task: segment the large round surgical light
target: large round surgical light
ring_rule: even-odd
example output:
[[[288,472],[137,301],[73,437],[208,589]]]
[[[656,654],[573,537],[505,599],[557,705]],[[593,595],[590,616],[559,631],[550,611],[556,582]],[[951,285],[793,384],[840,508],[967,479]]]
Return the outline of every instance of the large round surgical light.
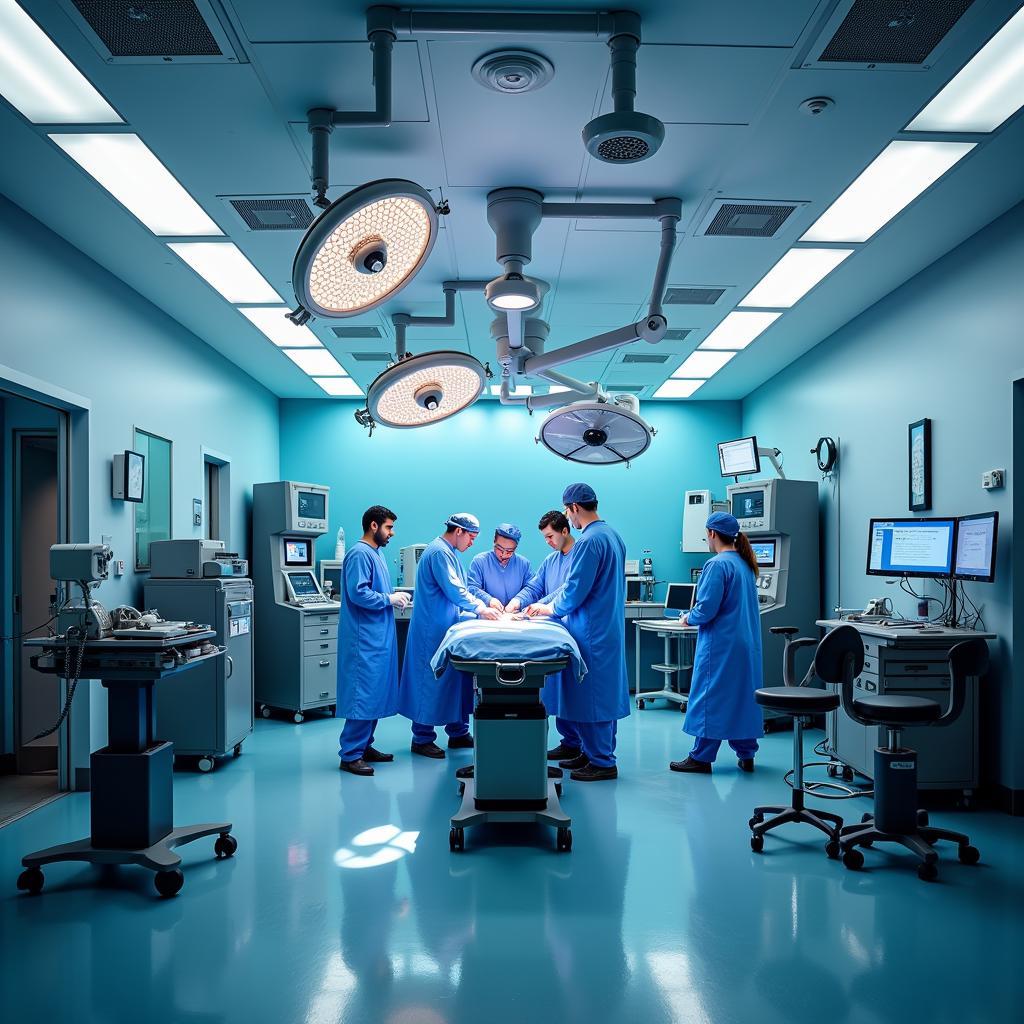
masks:
[[[491,308],[498,312],[528,311],[536,308],[540,303],[540,293],[537,283],[517,273],[510,273],[490,281],[485,287],[485,298]]]
[[[635,411],[639,404],[634,401],[618,402],[619,395],[615,402],[580,401],[556,410],[547,417],[541,427],[538,439],[552,452],[569,461],[587,464],[611,464],[630,461],[646,451],[653,435],[653,430]]]
[[[367,389],[367,407],[374,421],[382,425],[398,428],[420,427],[443,420],[465,409],[480,397],[486,381],[485,370],[478,360],[467,354],[454,351],[436,351],[408,357],[384,370]]]
[[[437,232],[437,211],[430,194],[411,181],[388,179],[365,184],[337,200],[311,225],[298,248],[293,265],[293,285],[299,305],[313,315],[324,318],[344,318],[368,311],[398,293],[416,274],[431,251]]]

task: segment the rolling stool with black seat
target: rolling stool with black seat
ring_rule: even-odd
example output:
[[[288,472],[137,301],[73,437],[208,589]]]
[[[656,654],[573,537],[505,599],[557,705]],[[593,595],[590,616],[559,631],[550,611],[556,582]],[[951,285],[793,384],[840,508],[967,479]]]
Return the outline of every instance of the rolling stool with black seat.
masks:
[[[967,864],[977,864],[980,854],[965,834],[929,826],[927,813],[917,809],[917,752],[900,746],[902,729],[908,726],[945,726],[956,720],[964,708],[967,678],[983,676],[988,667],[989,659],[987,643],[979,638],[956,644],[949,652],[951,691],[950,703],[944,713],[938,702],[927,698],[905,695],[853,696],[852,679],[843,679],[842,708],[850,718],[863,725],[884,727],[887,731],[886,745],[874,749],[874,815],[866,814],[861,823],[843,828],[840,837],[844,865],[853,871],[863,866],[864,856],[859,847],[869,847],[876,842],[897,842],[919,856],[918,875],[922,880],[931,881],[937,877],[937,854],[933,847],[938,840],[957,842],[960,862]]]
[[[850,683],[862,671],[864,655],[863,643],[858,632],[851,626],[842,626],[835,629],[817,644],[812,665],[801,685],[762,688],[755,691],[755,700],[761,707],[793,717],[794,759],[791,806],[756,807],[750,820],[752,850],[759,852],[763,849],[765,832],[787,822],[803,822],[818,828],[829,837],[825,849],[830,859],[839,857],[842,818],[830,812],[806,809],[803,775],[803,730],[818,715],[836,710],[841,702],[838,694],[802,684],[816,677],[829,684]],[[816,642],[809,639],[788,642],[785,678],[790,681],[792,672],[792,658],[795,648]],[[791,627],[777,627],[772,629],[787,637],[797,630]]]

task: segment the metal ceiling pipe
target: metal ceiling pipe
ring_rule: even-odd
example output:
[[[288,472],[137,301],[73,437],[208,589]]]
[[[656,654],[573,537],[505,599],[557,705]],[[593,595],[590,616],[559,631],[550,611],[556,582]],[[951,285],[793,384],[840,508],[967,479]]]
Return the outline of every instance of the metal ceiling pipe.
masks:
[[[443,316],[419,316],[403,313],[392,314],[391,320],[396,332],[396,356],[400,360],[406,357],[406,331],[408,327],[429,326],[455,326],[455,293],[459,291],[482,291],[489,282],[474,280],[450,280],[443,282],[442,287],[445,299],[445,312]]]
[[[529,359],[524,366],[525,373],[534,374],[579,359],[615,349],[642,339],[654,343],[661,340],[667,328],[667,320],[662,315],[654,315],[632,324],[550,352]]]
[[[660,219],[667,216],[674,216],[677,220],[681,217],[682,207],[681,199],[674,197],[664,197],[649,203],[542,203],[542,218],[581,219]]]
[[[679,217],[674,215],[666,215],[661,218],[661,240],[658,263],[656,269],[648,313],[649,317],[661,316],[663,309],[662,305],[672,258],[676,242],[676,230]]]
[[[527,188],[499,188],[487,194],[487,221],[496,236],[496,261],[505,268],[506,273],[522,273],[524,266],[532,261],[532,244],[533,236],[542,219],[543,194]]]
[[[602,394],[602,390],[598,382],[585,382],[551,369],[535,372],[536,376],[540,377],[549,383],[564,387],[582,396],[597,398]]]
[[[640,41],[638,36],[627,34],[617,34],[609,40],[611,56],[612,98],[614,111],[618,113],[624,111],[633,112],[635,107],[637,53]]]

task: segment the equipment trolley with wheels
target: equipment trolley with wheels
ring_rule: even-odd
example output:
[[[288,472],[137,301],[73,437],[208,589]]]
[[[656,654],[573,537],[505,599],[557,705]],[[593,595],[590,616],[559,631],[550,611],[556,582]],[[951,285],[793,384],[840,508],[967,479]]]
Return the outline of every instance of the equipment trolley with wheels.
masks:
[[[237,848],[230,821],[173,827],[173,743],[156,739],[156,703],[154,685],[222,655],[221,650],[199,655],[200,645],[216,636],[210,629],[171,639],[124,640],[104,639],[66,646],[63,640],[51,638],[24,641],[25,645],[43,649],[31,660],[38,671],[69,677],[66,661],[81,658],[78,678],[99,679],[108,692],[108,746],[91,754],[91,836],[32,853],[22,858],[23,871],[17,882],[19,890],[39,894],[44,884],[42,865],[63,861],[78,861],[96,864],[136,864],[155,872],[154,886],[162,897],[174,896],[185,882],[176,848],[206,836],[218,836],[213,848],[218,858],[232,857]]]

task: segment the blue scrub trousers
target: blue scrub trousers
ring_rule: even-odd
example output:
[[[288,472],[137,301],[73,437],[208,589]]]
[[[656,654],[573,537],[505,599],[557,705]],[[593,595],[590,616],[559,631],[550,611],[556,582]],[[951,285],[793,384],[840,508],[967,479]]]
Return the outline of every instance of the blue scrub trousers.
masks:
[[[351,762],[362,758],[367,748],[372,746],[377,720],[346,719],[340,738],[339,758],[345,762]]]
[[[437,737],[435,726],[412,722],[412,742],[420,745],[434,743]],[[468,719],[461,722],[447,724],[443,727],[449,738],[457,738],[468,735],[469,731]]]
[[[600,722],[575,722],[571,723],[577,729],[582,751],[590,763],[598,767],[612,767],[616,765],[615,751],[617,728],[617,720]]]
[[[722,740],[703,737],[695,737],[694,745],[689,756],[694,760],[713,764],[717,756]],[[752,759],[759,748],[757,739],[740,739],[727,741],[739,759]]]
[[[571,749],[582,750],[581,741],[577,723],[559,717],[555,717],[555,722],[556,728],[563,745]]]

